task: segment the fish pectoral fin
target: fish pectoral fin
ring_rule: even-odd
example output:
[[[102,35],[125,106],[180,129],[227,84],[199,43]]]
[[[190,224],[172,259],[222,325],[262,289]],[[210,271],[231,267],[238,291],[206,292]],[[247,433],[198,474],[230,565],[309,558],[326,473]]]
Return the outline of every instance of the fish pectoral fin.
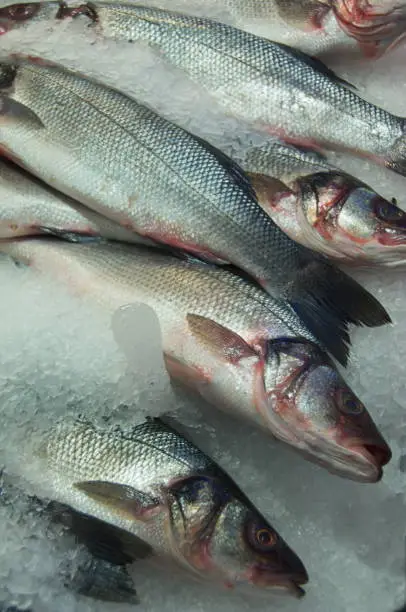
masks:
[[[106,481],[83,481],[74,484],[75,488],[83,492],[89,497],[106,505],[117,509],[121,511],[126,515],[137,520],[147,521],[153,516],[161,511],[161,505],[159,500],[148,494],[138,490],[130,486]]]
[[[188,325],[192,334],[202,345],[225,361],[236,365],[242,359],[259,355],[243,338],[234,332],[218,323],[208,318],[202,316],[188,313],[187,318]]]
[[[45,126],[39,117],[29,108],[20,102],[6,95],[0,95],[0,115],[1,117],[0,122],[17,123],[17,124],[22,123],[28,124],[33,127],[40,128],[44,128]]]
[[[263,209],[266,211],[271,209],[275,204],[274,197],[282,194],[293,195],[293,191],[284,183],[278,179],[267,175],[256,173],[248,173],[248,176],[256,193],[258,201]]]

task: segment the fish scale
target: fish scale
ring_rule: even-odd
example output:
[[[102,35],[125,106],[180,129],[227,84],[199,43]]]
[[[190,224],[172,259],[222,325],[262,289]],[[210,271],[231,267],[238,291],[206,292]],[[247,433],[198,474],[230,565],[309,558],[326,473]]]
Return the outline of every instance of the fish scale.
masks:
[[[55,234],[59,232],[86,235],[94,235],[129,242],[136,242],[143,241],[140,236],[58,192],[3,158],[0,162],[0,197],[2,204],[0,210],[0,238],[9,238],[29,235],[44,234],[50,227]]]
[[[151,554],[172,558],[196,574],[229,584],[245,583],[262,588],[281,587],[298,596],[305,594],[299,585],[308,582],[307,573],[301,561],[256,509],[239,488],[221,468],[177,431],[158,419],[150,419],[130,429],[96,427],[84,419],[60,424],[48,431],[45,449],[41,454],[46,463],[46,476],[49,492],[58,504],[65,504],[83,516],[103,521],[109,528],[107,542],[114,536],[114,546],[120,550],[121,545],[128,561]],[[255,534],[268,532],[271,544],[268,550],[255,539]],[[99,523],[96,533],[102,540],[96,550],[103,547],[103,526]],[[224,526],[222,514],[228,515],[228,523]]]
[[[207,457],[185,439],[164,428],[159,428],[153,423],[146,422],[129,431],[114,429],[111,436],[106,436],[102,429],[91,426],[85,422],[78,422],[72,430],[63,425],[53,434],[47,446],[47,458],[51,465],[56,465],[61,474],[68,471],[73,480],[113,480],[117,482],[127,482],[133,478],[136,470],[138,481],[148,488],[154,484],[154,474],[159,473],[161,479],[164,472],[167,484],[174,478],[200,472],[210,468],[211,464]]]
[[[43,164],[38,168],[35,163],[36,151],[24,155],[24,165],[45,180],[52,178],[54,186],[122,222],[128,218],[140,233],[165,233],[174,234],[180,243],[195,244],[207,253],[214,250],[211,237],[215,236],[218,253],[226,259],[247,265],[261,277],[265,277],[271,248],[278,248],[277,242],[291,246],[283,233],[270,224],[253,198],[249,198],[226,171],[200,143],[178,127],[157,116],[154,112],[113,90],[95,86],[92,82],[68,72],[49,67],[24,64],[14,97],[33,110],[52,132],[50,137],[44,132],[44,140],[50,147],[54,137],[60,138],[65,148],[74,150],[77,159],[70,158],[62,176],[57,170],[58,162],[56,158],[51,171]],[[299,257],[294,246],[277,253],[293,263]],[[185,225],[184,203],[186,201],[190,225]],[[42,136],[33,129],[32,137]],[[247,218],[252,221],[248,227]]]
[[[214,266],[181,259],[155,249],[110,243],[74,244],[46,239],[29,239],[18,241],[0,241],[0,250],[14,258],[67,283],[73,291],[105,308],[110,315],[127,304],[142,303],[155,310],[161,329],[163,351],[168,372],[175,383],[185,384],[217,408],[258,426],[334,472],[361,481],[374,482],[382,477],[382,466],[390,460],[390,450],[364,407],[348,387],[325,352],[317,345],[317,341],[289,305],[268,295],[255,285],[230,272]],[[348,415],[347,400],[353,413]]]
[[[385,310],[368,292],[338,269],[293,241],[274,223],[258,204],[253,188],[241,168],[220,151],[119,92],[59,66],[28,58],[20,59],[14,64],[1,64],[0,85],[4,88],[3,122],[0,115],[0,143],[19,164],[70,197],[147,238],[185,250],[210,261],[233,264],[255,279],[273,296],[290,301],[307,325],[342,364],[346,362],[349,342],[348,323],[378,326],[391,320]]]
[[[93,5],[97,18],[97,26],[105,37],[121,40],[144,41],[150,44],[174,65],[185,71],[202,86],[229,112],[251,122],[257,122],[274,131],[282,130],[284,134],[301,141],[316,142],[336,148],[352,149],[355,153],[361,151],[390,163],[392,150],[400,139],[403,143],[404,120],[364,100],[348,87],[344,86],[334,74],[320,63],[296,50],[218,22],[145,6],[99,3]]]

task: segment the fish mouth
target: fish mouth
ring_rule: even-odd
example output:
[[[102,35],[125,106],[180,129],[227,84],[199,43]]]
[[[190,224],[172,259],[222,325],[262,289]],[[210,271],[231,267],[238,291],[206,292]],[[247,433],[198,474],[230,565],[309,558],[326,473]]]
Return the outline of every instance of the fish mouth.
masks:
[[[266,558],[262,559],[258,559],[251,571],[250,581],[256,586],[272,590],[278,592],[284,592],[299,598],[304,596],[305,592],[301,585],[307,584],[309,579],[306,569],[302,562],[295,552],[286,545],[280,549],[277,560],[276,566],[267,562]]]
[[[353,440],[346,443],[344,448],[347,458],[344,462],[344,470],[347,470],[346,477],[359,482],[370,483],[375,483],[381,481],[383,474],[383,467],[388,464],[392,456],[392,452],[390,448],[383,439],[380,441],[375,441],[366,443],[359,440]]]
[[[360,444],[360,442],[355,440],[353,444],[348,445],[348,450],[350,451],[354,461],[354,467],[358,467],[358,480],[365,482],[379,482],[383,475],[383,467],[388,464],[392,457],[392,451],[383,439],[381,443],[373,442]]]
[[[305,595],[305,591],[301,585],[308,583],[308,575],[305,569],[296,572],[282,571],[279,573],[269,570],[264,567],[259,565],[254,568],[251,575],[251,582],[256,586],[276,592],[287,593],[297,598],[301,598]]]
[[[383,438],[377,441],[364,442],[360,439],[352,439],[345,442],[339,442],[324,438],[318,438],[306,443],[306,447],[294,449],[306,456],[308,460],[326,469],[333,474],[356,482],[367,483],[377,483],[383,478],[383,467],[388,464],[392,456],[392,451]]]
[[[392,250],[399,250],[402,254],[406,249],[406,213],[403,218],[396,222],[391,224],[378,234],[378,240],[379,244],[389,248]]]

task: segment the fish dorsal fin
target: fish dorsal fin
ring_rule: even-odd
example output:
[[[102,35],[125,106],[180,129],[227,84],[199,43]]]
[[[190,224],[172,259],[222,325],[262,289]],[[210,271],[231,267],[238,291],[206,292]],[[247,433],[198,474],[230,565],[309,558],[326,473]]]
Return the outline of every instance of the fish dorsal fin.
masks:
[[[231,158],[223,152],[205,140],[197,136],[193,137],[209,152],[214,156],[217,160],[229,173],[233,178],[235,182],[246,194],[248,196],[256,201],[256,195],[254,190],[251,185],[249,180],[242,168]]]
[[[176,434],[180,436],[185,440],[191,444],[194,444],[191,438],[188,430],[185,425],[178,420],[173,414],[167,412],[162,414],[158,417],[147,416],[146,419],[147,422],[156,426],[160,428],[161,431],[165,431],[172,434]]]
[[[324,76],[329,77],[332,81],[336,83],[355,90],[357,89],[355,85],[347,81],[338,75],[318,58],[309,55],[297,49],[281,43],[274,43],[294,57],[303,62]]]
[[[202,316],[188,313],[187,318],[188,326],[193,336],[206,348],[218,356],[224,361],[236,364],[242,359],[251,357],[258,356],[257,352],[240,336],[234,332],[218,323],[208,318]]]

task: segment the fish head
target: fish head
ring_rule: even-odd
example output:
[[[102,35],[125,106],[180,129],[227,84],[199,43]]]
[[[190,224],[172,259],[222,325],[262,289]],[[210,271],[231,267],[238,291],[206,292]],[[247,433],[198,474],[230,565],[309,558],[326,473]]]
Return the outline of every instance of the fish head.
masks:
[[[308,245],[316,247],[317,241],[322,240],[325,246],[319,249],[340,259],[368,263],[378,263],[390,266],[400,265],[406,262],[406,214],[392,202],[387,201],[366,185],[354,178],[343,173],[331,172],[321,172],[297,179],[295,188],[300,194],[302,209],[308,229]]]
[[[262,391],[259,384],[257,394],[257,404],[265,422],[275,435],[295,448],[315,462],[322,465],[332,472],[344,477],[361,482],[377,482],[382,476],[382,468],[390,461],[391,451],[364,406],[344,381],[332,362],[326,354],[310,342],[286,340],[281,339],[272,343],[269,349],[263,379],[264,383]]]
[[[29,3],[19,3],[0,7],[0,35],[8,33],[9,31],[28,27],[32,23],[50,20],[56,18],[61,8],[61,2],[33,2]]]
[[[175,493],[171,507],[172,536],[176,547],[181,553],[183,560],[197,572],[207,576],[214,576],[228,587],[271,589],[299,596],[305,594],[299,585],[304,584],[308,581],[307,572],[299,558],[237,488],[235,493],[233,482],[229,487],[221,477],[201,476],[184,481]]]
[[[406,6],[403,0],[333,0],[331,6],[340,27],[351,37],[355,39],[364,55],[369,58],[377,58],[397,46],[405,36]]]

